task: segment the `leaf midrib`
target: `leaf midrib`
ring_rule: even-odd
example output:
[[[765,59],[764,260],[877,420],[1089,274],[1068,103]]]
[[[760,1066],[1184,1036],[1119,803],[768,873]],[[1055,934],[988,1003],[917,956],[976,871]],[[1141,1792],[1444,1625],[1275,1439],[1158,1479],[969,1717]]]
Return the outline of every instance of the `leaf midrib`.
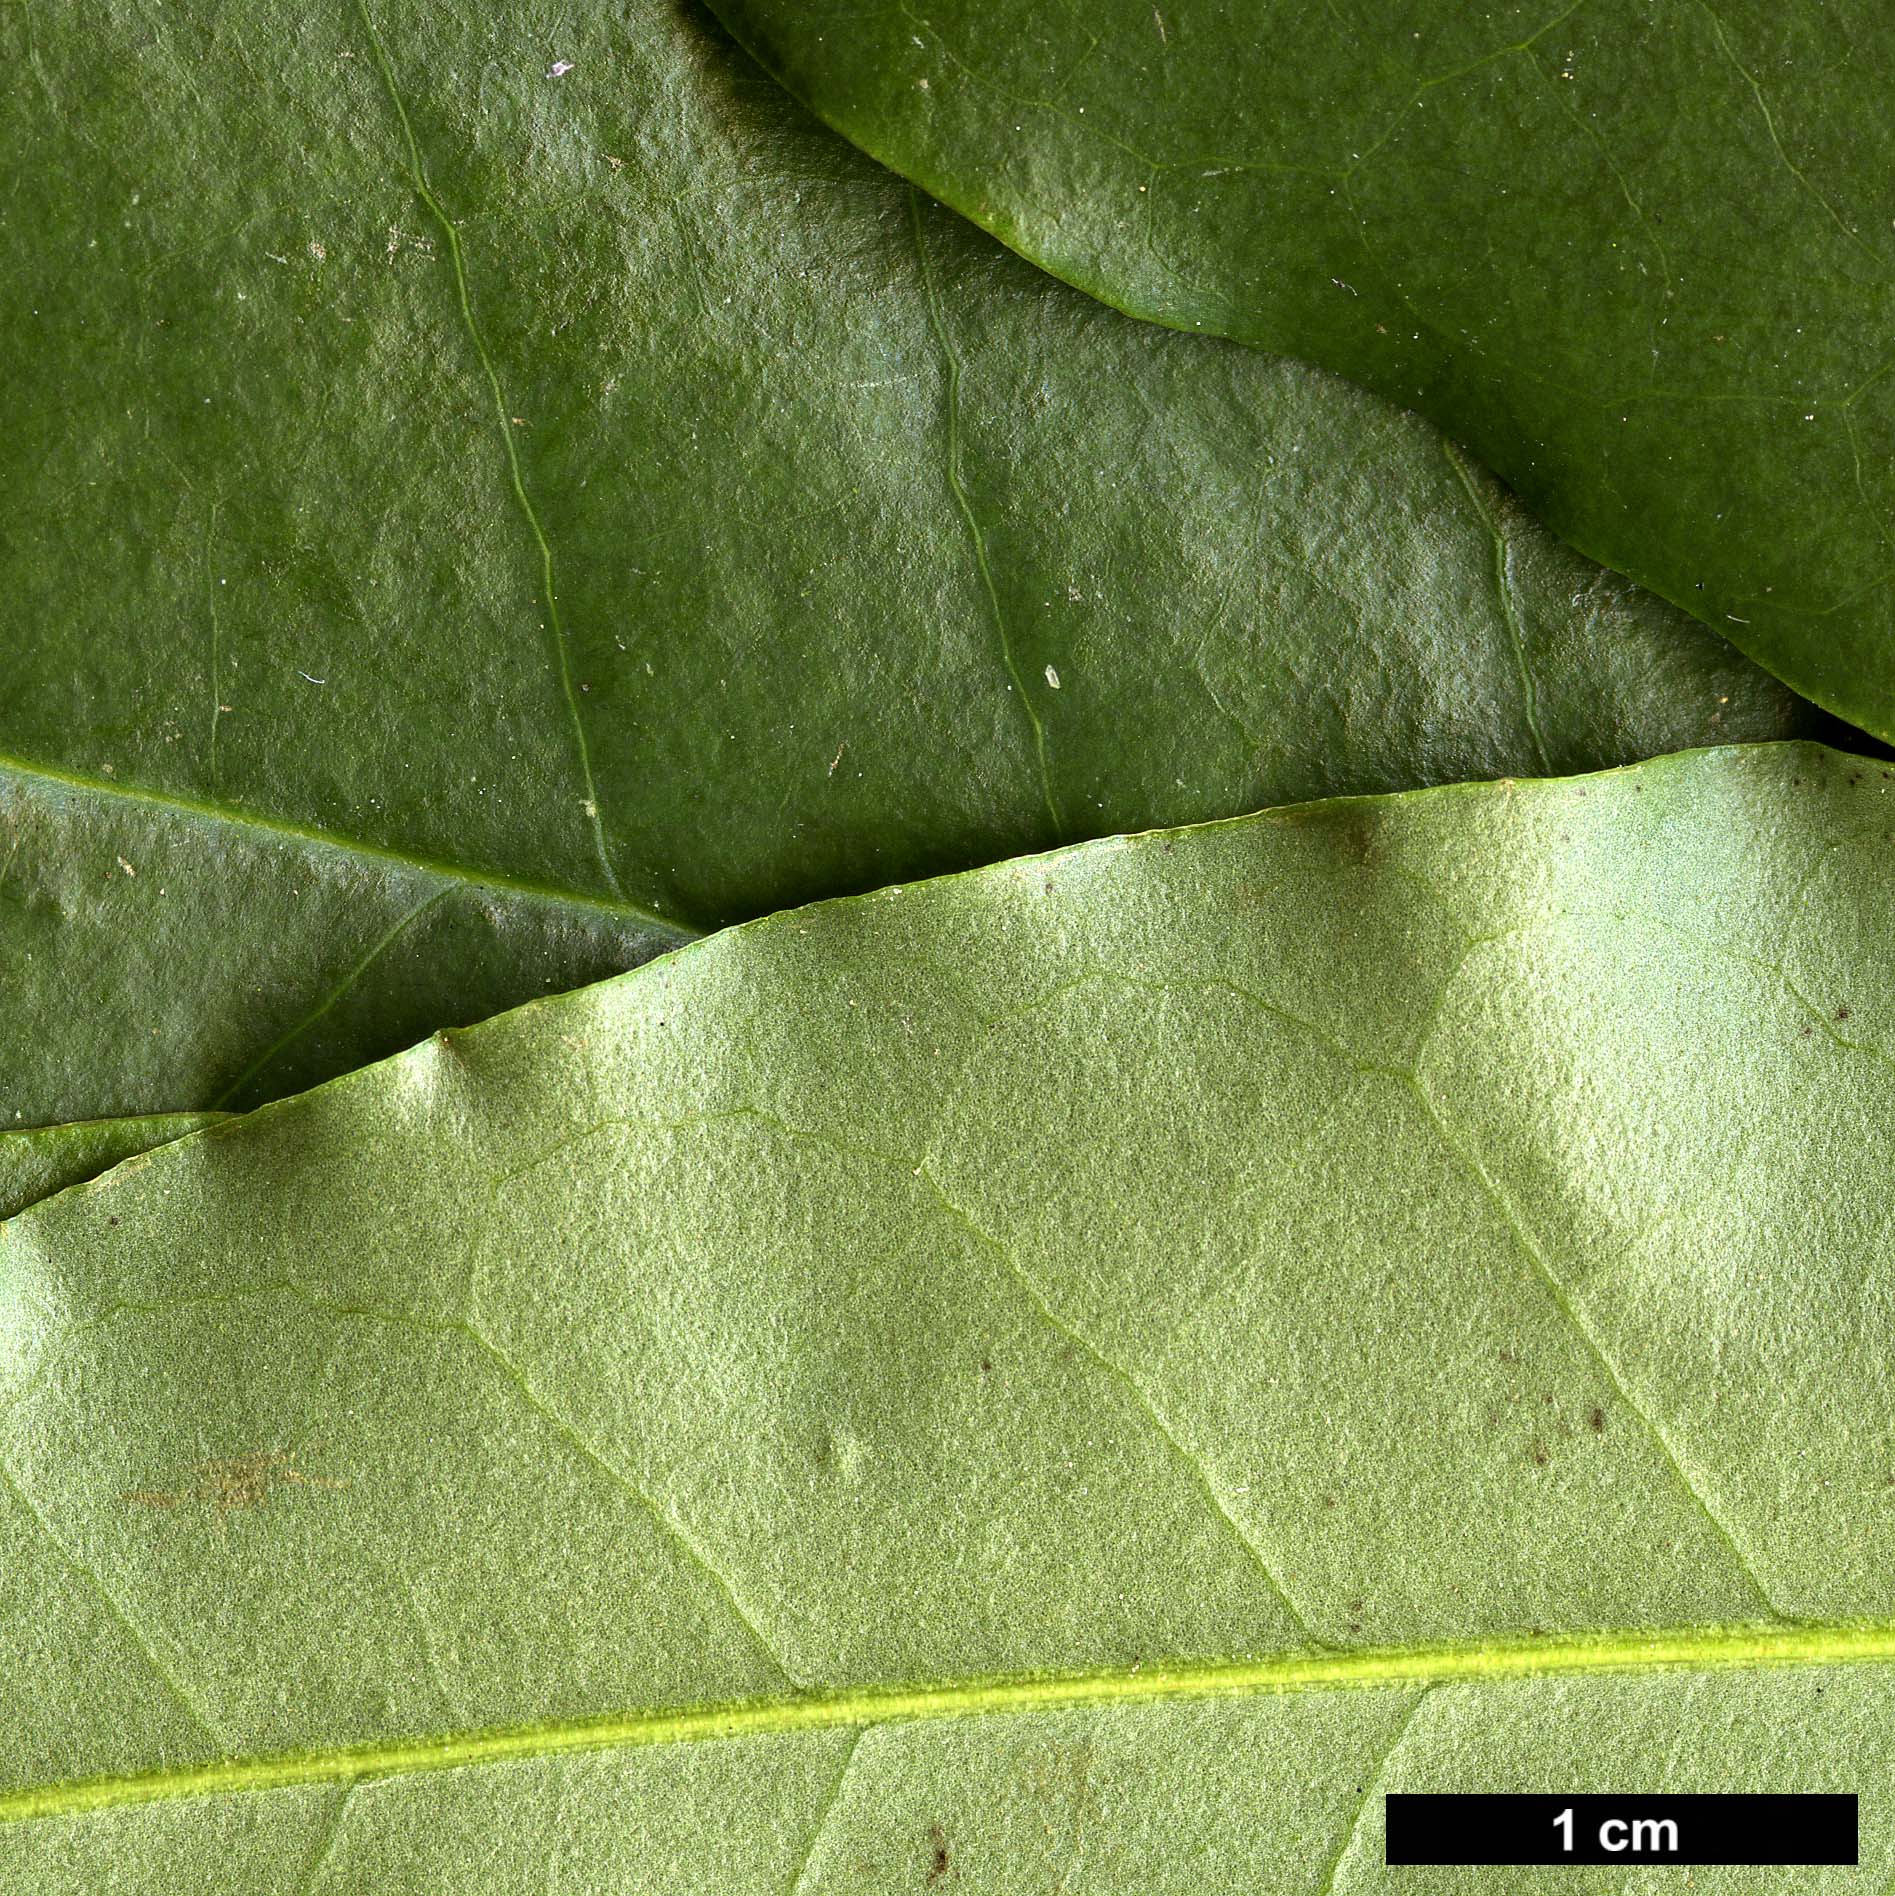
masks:
[[[257,832],[289,842],[330,850],[474,888],[587,909],[664,932],[681,944],[701,936],[699,928],[622,898],[598,896],[512,874],[399,849],[225,803],[94,776],[15,755],[0,752],[0,772],[70,790],[151,808],[170,814]]]
[[[1856,1663],[1895,1663],[1895,1619],[1651,1628],[1346,1651],[1293,1651],[1260,1658],[1005,1676],[800,1693],[265,1755],[238,1756],[161,1771],[49,1784],[0,1793],[0,1823],[73,1815],[128,1804],[441,1771],[574,1753],[1090,1706],[1362,1688],[1498,1682],[1533,1678]]]

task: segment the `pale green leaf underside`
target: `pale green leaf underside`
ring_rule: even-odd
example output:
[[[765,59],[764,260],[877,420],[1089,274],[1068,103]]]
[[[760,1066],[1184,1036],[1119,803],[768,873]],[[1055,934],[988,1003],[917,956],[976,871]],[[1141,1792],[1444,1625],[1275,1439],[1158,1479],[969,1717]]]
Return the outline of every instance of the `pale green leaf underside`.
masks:
[[[918,1888],[941,1846],[971,1889],[1323,1890],[1377,1885],[1377,1786],[1839,1788],[1864,1795],[1864,1863],[1890,1868],[1895,1558],[1890,1222],[1890,777],[1880,765],[1789,745],[1697,754],[1596,778],[1339,802],[1077,850],[761,921],[180,1142],[21,1215],[0,1234],[0,1673],[10,1684],[0,1865],[44,1887],[297,1877],[311,1890],[641,1887],[774,1891]]]
[[[11,1028],[0,1125],[261,1102],[458,1022],[620,969],[691,928],[1071,839],[1330,794],[1590,768],[1701,743],[1808,734],[1808,709],[1683,615],[1568,552],[1425,423],[1312,370],[1122,319],[1015,259],[820,128],[697,15],[654,0],[612,10],[260,4],[217,13],[110,0],[70,31],[39,7],[0,8],[0,326],[10,343],[0,581],[8,628],[0,698],[0,944]],[[104,1007],[71,1010],[63,970],[78,966]]]

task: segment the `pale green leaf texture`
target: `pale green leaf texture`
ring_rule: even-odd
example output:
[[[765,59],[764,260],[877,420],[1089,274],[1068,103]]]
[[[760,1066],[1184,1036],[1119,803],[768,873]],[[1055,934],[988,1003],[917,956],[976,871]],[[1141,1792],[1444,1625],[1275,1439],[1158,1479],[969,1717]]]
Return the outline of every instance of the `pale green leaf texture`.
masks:
[[[712,0],[732,28],[835,126],[1050,269],[1126,311],[1316,360],[1430,416],[1477,452],[1573,543],[1695,612],[1804,693],[1885,737],[1895,736],[1895,341],[1889,313],[1895,250],[1886,183],[1895,167],[1895,30],[1880,0],[1543,0],[1472,7],[1455,0],[1110,0],[1053,8],[1032,0]]]
[[[1706,742],[1808,734],[1808,709],[1683,616],[1569,553],[1427,425],[1315,371],[1126,321],[1028,267],[821,129],[700,18],[657,0],[611,9],[179,5],[107,0],[82,25],[36,5],[0,8],[0,328],[8,338],[0,543],[0,954],[10,1049],[0,1124],[260,1102],[510,1003],[620,970],[698,927],[1067,840],[1337,793],[1584,769]],[[74,1010],[63,971],[79,967],[107,1007]]]
[[[1857,1789],[1866,1866],[1895,1862],[1895,1425],[1888,1151],[1895,1126],[1889,770],[1803,745],[1702,752],[1599,777],[1337,802],[1076,850],[763,920],[182,1141],[16,1217],[0,1237],[0,1678],[0,1879],[19,1889],[750,1892],[890,1890],[1278,1892],[1379,1889],[1380,1793],[1389,1788]],[[1696,1872],[1704,1891],[1856,1889],[1854,1873]],[[1500,1872],[1405,1880],[1419,1890],[1539,1888]]]

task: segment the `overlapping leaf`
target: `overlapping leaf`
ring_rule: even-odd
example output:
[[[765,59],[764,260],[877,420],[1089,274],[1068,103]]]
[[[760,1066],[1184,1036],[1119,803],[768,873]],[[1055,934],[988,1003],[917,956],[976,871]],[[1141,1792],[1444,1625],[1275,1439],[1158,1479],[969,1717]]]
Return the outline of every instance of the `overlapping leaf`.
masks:
[[[718,12],[794,89],[861,144],[1065,278],[1147,318],[1243,339],[1323,363],[1431,416],[1474,449],[1572,542],[1693,611],[1809,696],[1887,738],[1895,733],[1895,338],[1890,297],[1895,235],[1885,201],[1895,144],[1886,98],[1895,39],[1883,6],[1755,0],[1547,0],[1545,5],[1232,4],[1230,0],[1120,0],[1057,10],[1023,0],[713,0]]]
[[[614,901],[592,899],[244,821],[211,807],[180,807],[160,798],[41,783],[0,771],[0,827],[12,864],[0,887],[0,999],[9,1055],[5,1075],[6,1123],[19,1127],[90,1115],[139,1114],[176,1101],[201,1110],[249,1106],[348,1070],[448,1023],[483,1018],[522,999],[612,975],[688,937]]]
[[[1381,1788],[1860,1788],[1865,1865],[1889,1869],[1895,1516],[1888,1149],[1895,1116],[1889,770],[1807,746],[1705,752],[1599,777],[1344,801],[1076,850],[764,920],[177,1143],[13,1219],[2,1233],[4,1454],[0,1870],[34,1890],[220,1888],[835,1890],[928,1887],[1215,1892],[1378,1888]],[[1742,1871],[1700,1887],[1805,1889]]]
[[[8,1049],[0,1125],[255,1103],[523,998],[625,968],[702,925],[1069,839],[1324,794],[1596,766],[1706,741],[1792,734],[1803,708],[1683,617],[1565,552],[1427,426],[1308,370],[1121,320],[1016,261],[818,128],[696,16],[655,0],[578,19],[541,9],[249,7],[217,13],[115,0],[69,31],[32,6],[0,10],[1,322],[11,344],[0,551],[0,950]]]
[[[0,1221],[65,1188],[87,1180],[131,1158],[219,1121],[218,1114],[178,1114],[49,1125],[0,1132]]]

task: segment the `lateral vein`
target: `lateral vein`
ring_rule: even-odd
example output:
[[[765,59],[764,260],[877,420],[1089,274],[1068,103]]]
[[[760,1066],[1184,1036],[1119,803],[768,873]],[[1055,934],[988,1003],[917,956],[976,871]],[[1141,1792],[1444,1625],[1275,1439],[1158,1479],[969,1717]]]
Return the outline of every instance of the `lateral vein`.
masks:
[[[559,681],[570,717],[585,794],[582,804],[606,886],[615,895],[622,893],[605,838],[588,742],[573,681],[569,656],[557,606],[550,543],[525,485],[508,408],[491,356],[474,315],[459,232],[429,182],[411,120],[395,78],[392,62],[363,0],[357,0],[357,8],[387,91],[399,120],[408,156],[411,186],[445,235],[462,318],[490,391],[514,495],[538,551],[547,628]]]
[[[1687,1472],[1671,1442],[1631,1392],[1617,1366],[1579,1310],[1564,1284],[1471,1146],[1457,1136],[1447,1118],[1420,1079],[1411,1077],[1409,1084],[1444,1145],[1508,1226],[1518,1246],[1537,1269],[1561,1315],[1589,1350],[1627,1410],[1640,1422],[1684,1491],[1726,1547],[1739,1574],[1765,1611],[1783,1618],[1760,1576],[1728,1527]]]
[[[961,363],[948,335],[923,229],[920,195],[912,186],[908,192],[911,229],[935,340],[942,356],[946,388],[946,480],[968,533],[978,572],[987,598],[1001,650],[1002,659],[1014,692],[1030,726],[1043,798],[1057,841],[1066,841],[1066,824],[1051,778],[1045,729],[1013,652],[1006,619],[990,563],[985,533],[973,508],[962,474],[959,431]]]
[[[668,1508],[607,1458],[584,1434],[539,1395],[523,1370],[469,1317],[441,1319],[333,1300],[293,1280],[286,1279],[256,1288],[288,1294],[309,1307],[339,1317],[361,1319],[438,1335],[458,1335],[472,1344],[510,1384],[524,1404],[571,1447],[594,1470],[637,1502],[685,1559],[721,1592],[735,1617],[771,1668],[791,1686],[800,1684],[738,1597],[730,1580],[706,1556]]]
[[[1550,777],[1554,772],[1538,717],[1536,682],[1529,662],[1524,630],[1518,609],[1517,592],[1512,575],[1511,552],[1498,515],[1490,509],[1464,457],[1451,441],[1443,440],[1444,454],[1460,482],[1494,549],[1494,588],[1513,651],[1522,700],[1524,717],[1542,772]]]
[[[78,1575],[111,1615],[170,1698],[184,1712],[192,1724],[217,1743],[223,1740],[204,1711],[173,1677],[123,1605],[106,1586],[95,1569],[68,1546],[19,1482],[5,1460],[0,1458],[0,1483],[32,1521],[38,1533],[55,1549],[69,1569]]]
[[[1212,1510],[1258,1572],[1291,1621],[1314,1644],[1324,1643],[1310,1626],[1260,1548],[1234,1517],[1202,1461],[1185,1446],[1155,1405],[1142,1383],[1062,1316],[1039,1285],[1021,1265],[1010,1247],[986,1230],[947,1194],[925,1162],[916,1172],[940,1202],[941,1206],[1002,1262],[1040,1316],[1056,1332],[1088,1355],[1096,1365],[1125,1389],[1200,1490]]]
[[[817,1818],[810,1831],[787,1896],[800,1896],[820,1842],[841,1800],[865,1733],[859,1728],[854,1733]]]
[[[216,1096],[208,1110],[221,1113],[259,1073],[270,1067],[281,1054],[317,1026],[359,983],[370,967],[418,920],[445,899],[449,891],[445,886],[411,906],[390,926],[303,1017],[287,1029]]]
[[[1422,1688],[1399,1722],[1372,1775],[1368,1778],[1340,1847],[1324,1880],[1319,1896],[1334,1896],[1337,1878],[1362,1828],[1362,1824],[1378,1790],[1386,1780],[1394,1757],[1408,1738],[1422,1710],[1437,1687],[1433,1682]]]

